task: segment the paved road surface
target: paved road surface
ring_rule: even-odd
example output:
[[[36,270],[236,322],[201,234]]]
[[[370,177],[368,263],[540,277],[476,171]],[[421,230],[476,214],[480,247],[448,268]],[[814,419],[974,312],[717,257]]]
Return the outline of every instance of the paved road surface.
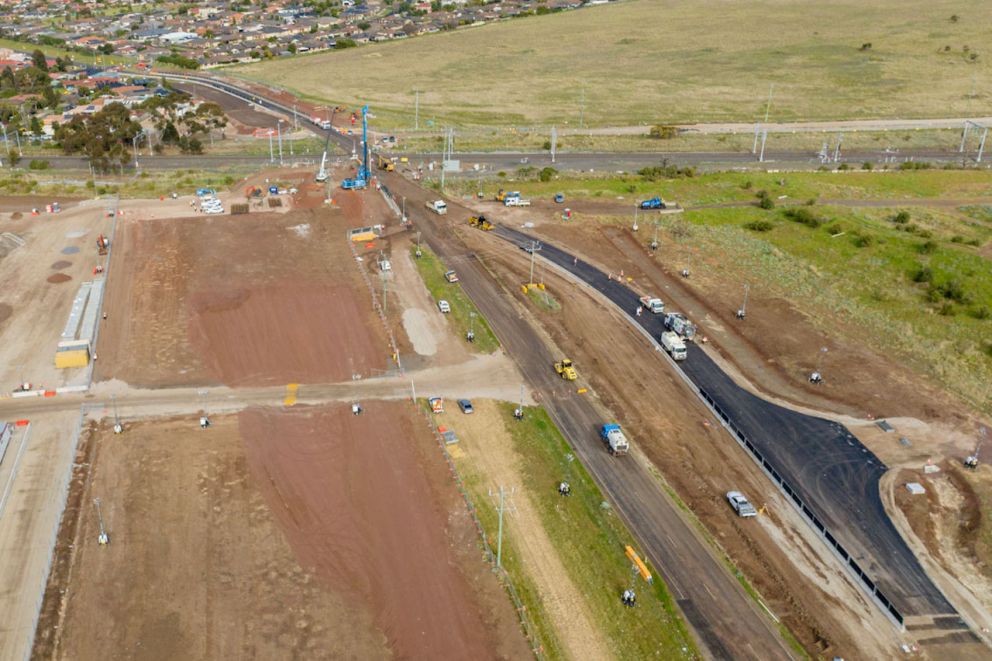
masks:
[[[955,610],[929,578],[884,511],[878,482],[888,468],[842,425],[788,410],[759,398],[735,384],[700,347],[690,343],[688,359],[679,366],[700,390],[706,393],[757,448],[767,461],[770,469],[782,476],[808,508],[847,549],[855,561],[903,616],[954,614]],[[570,272],[606,296],[657,338],[664,329],[659,315],[634,315],[638,302],[638,294],[572,255],[544,242],[540,255]],[[521,246],[533,240],[525,234],[501,225],[494,233]]]
[[[395,175],[383,177],[394,193],[407,196],[411,218],[431,249],[447,262],[457,261],[460,283],[495,331],[504,349],[517,363],[531,387],[541,393],[544,406],[634,534],[671,589],[685,616],[708,652],[717,659],[740,658],[783,659],[792,657],[768,618],[756,606],[683,516],[648,470],[633,457],[613,458],[597,437],[597,429],[604,421],[603,413],[580,395],[562,392],[562,383],[550,367],[554,359],[538,334],[512,303],[512,299],[470,254],[466,246],[449,232],[448,223],[419,209],[430,193]],[[449,216],[465,210],[449,205]]]

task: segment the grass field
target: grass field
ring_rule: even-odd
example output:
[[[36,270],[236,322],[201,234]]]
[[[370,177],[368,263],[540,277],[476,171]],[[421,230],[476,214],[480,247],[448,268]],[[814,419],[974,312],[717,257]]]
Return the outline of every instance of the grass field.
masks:
[[[440,262],[434,253],[424,246],[421,247],[422,256],[417,259],[415,253],[417,249],[415,245],[411,249],[418,270],[428,290],[435,301],[443,299],[448,301],[452,309],[448,316],[454,327],[456,337],[464,338],[469,328],[474,328],[475,338],[472,346],[477,350],[484,353],[492,353],[499,347],[499,343],[485,319],[461,288],[460,284],[447,282],[443,277],[448,268]]]
[[[378,45],[241,66],[225,71],[283,87],[320,102],[371,105],[379,127],[413,126],[414,89],[420,89],[420,122],[448,125],[620,125],[704,121],[750,121],[763,116],[771,83],[774,90],[769,118],[773,121],[890,117],[971,116],[987,111],[992,70],[992,51],[987,51],[986,3],[980,0],[839,0],[815,3],[804,0],[632,0],[622,3],[512,21]]]
[[[555,542],[562,562],[576,586],[586,599],[591,613],[606,634],[617,659],[665,659],[698,658],[698,653],[663,581],[657,579],[650,585],[638,581],[635,587],[639,595],[637,608],[628,611],[620,604],[619,595],[631,582],[630,564],[623,552],[624,545],[633,543],[630,533],[607,505],[605,499],[543,408],[526,408],[523,422],[513,420],[513,404],[502,403],[500,409],[504,424],[512,436],[515,450],[520,457],[522,488],[531,493],[549,538]],[[468,459],[457,461],[486,531],[495,531],[497,520],[485,477],[474,472]],[[527,573],[514,548],[512,534],[503,540],[503,563],[517,586],[530,612],[539,611],[540,596],[523,580]],[[553,491],[559,479],[567,479],[573,489],[565,508]],[[552,646],[545,645],[548,658],[562,658],[560,646],[551,638]]]
[[[896,355],[974,404],[988,406],[992,361],[992,204],[966,203],[969,198],[992,198],[992,173],[981,171],[937,171],[904,172],[798,173],[724,173],[649,183],[638,177],[514,183],[512,187],[535,199],[563,190],[571,198],[586,197],[630,200],[631,217],[601,217],[597,222],[630,223],[634,201],[656,193],[690,206],[755,201],[755,191],[766,190],[779,208],[764,211],[756,206],[690,209],[684,214],[693,229],[677,248],[708,258],[696,268],[714,268],[730,280],[746,277],[772,295],[791,300],[814,319],[845,318],[864,331],[863,337],[880,351]],[[892,200],[884,207],[841,206],[839,200]],[[668,230],[674,220],[663,219],[662,248],[679,245]],[[949,204],[900,207],[899,200],[948,200]],[[786,215],[797,210],[807,210],[815,221],[800,223]],[[836,200],[838,204],[806,204],[810,200]],[[895,220],[901,210],[908,215]]]
[[[112,55],[91,55],[68,49],[0,38],[0,48],[8,48],[23,52],[30,53],[37,49],[41,51],[51,58],[68,56],[75,62],[84,64],[123,65],[133,62],[130,58]]]
[[[60,170],[52,172],[28,172],[24,171],[6,172],[0,178],[0,194],[11,195],[44,194],[81,196],[85,197],[118,193],[125,198],[154,198],[176,192],[185,195],[191,194],[199,187],[227,188],[247,174],[255,172],[256,168],[226,168],[207,171],[194,169],[184,170],[144,172],[137,176],[124,176],[98,175],[95,183],[89,185],[90,175],[88,171],[73,172]]]

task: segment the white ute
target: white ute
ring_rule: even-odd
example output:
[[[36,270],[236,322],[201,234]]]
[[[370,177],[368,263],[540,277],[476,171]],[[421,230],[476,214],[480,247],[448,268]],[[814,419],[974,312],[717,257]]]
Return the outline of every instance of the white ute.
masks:
[[[757,511],[754,507],[743,494],[737,491],[729,491],[726,495],[729,502],[739,517],[748,518],[757,516]]]
[[[641,306],[642,306],[654,314],[660,314],[664,312],[664,303],[658,298],[650,296],[644,296],[639,299]]]

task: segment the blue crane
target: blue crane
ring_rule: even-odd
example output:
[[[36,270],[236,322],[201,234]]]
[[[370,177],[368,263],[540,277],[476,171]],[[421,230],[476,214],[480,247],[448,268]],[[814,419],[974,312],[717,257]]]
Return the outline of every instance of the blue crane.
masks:
[[[347,189],[361,189],[366,188],[371,174],[369,166],[369,151],[367,127],[367,121],[368,105],[362,107],[362,160],[355,177],[346,179],[342,181],[342,188]]]

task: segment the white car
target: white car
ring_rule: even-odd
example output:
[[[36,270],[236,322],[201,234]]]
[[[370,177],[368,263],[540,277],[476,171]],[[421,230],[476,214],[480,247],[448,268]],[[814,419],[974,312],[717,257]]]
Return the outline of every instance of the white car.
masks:
[[[212,206],[204,209],[205,214],[221,214],[225,212],[222,206]]]
[[[450,313],[451,308],[448,301],[442,299],[437,302],[438,308],[441,313]]]
[[[737,491],[731,491],[726,494],[727,498],[732,507],[739,516],[745,518],[753,517],[757,516],[757,511],[754,507],[743,494]]]

